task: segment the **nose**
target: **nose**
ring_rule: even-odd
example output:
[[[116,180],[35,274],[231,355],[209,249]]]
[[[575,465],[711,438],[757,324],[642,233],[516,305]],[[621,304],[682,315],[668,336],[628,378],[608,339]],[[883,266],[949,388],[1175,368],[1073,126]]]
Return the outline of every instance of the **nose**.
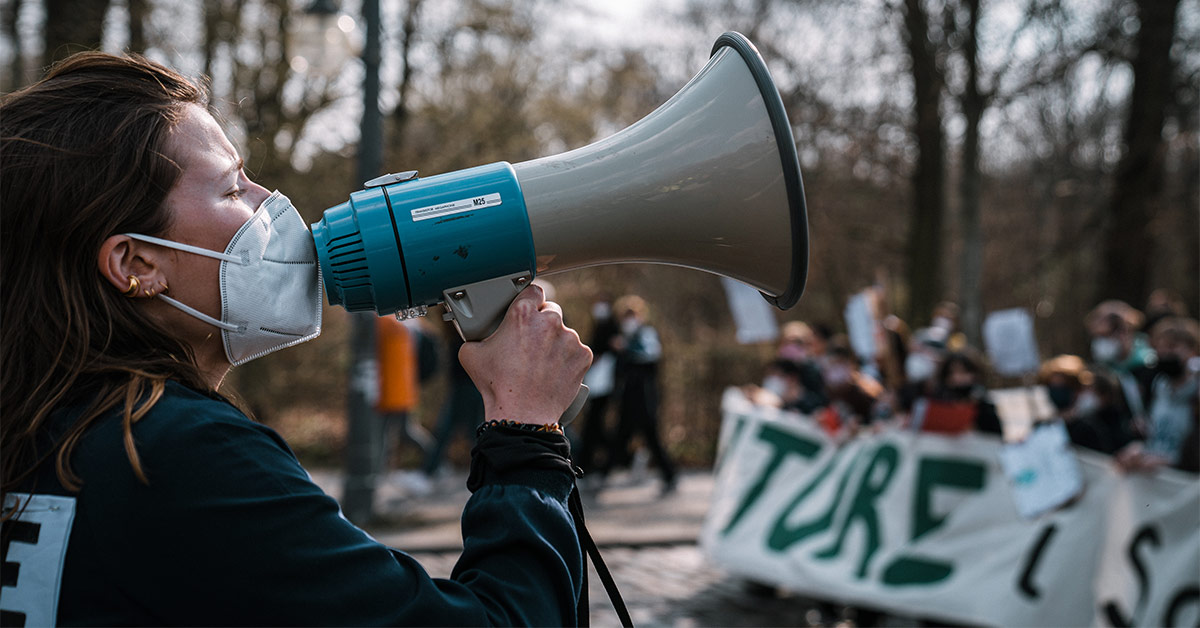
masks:
[[[247,204],[253,208],[257,208],[270,196],[271,192],[262,186],[251,180],[243,173],[243,178],[242,185],[245,190],[244,198]]]

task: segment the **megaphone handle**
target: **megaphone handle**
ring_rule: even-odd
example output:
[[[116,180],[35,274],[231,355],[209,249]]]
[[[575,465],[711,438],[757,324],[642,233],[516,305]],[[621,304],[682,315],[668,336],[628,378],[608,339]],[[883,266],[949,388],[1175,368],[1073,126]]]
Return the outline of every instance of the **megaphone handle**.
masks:
[[[588,397],[589,393],[589,387],[585,384],[581,384],[575,398],[571,404],[563,413],[558,421],[559,425],[564,427],[574,420],[580,412]]]
[[[444,303],[450,311],[447,320],[453,320],[461,336],[467,341],[483,340],[496,330],[516,295],[528,285],[531,279],[529,273],[517,273],[511,275],[448,289],[443,292]],[[559,418],[559,424],[565,426],[575,419],[588,397],[589,389],[586,385],[581,384],[575,398]]]
[[[515,297],[531,282],[531,275],[527,273],[516,273],[511,275],[499,277],[443,290],[443,302],[449,311],[445,320],[453,320],[462,338],[467,341],[478,341],[488,337],[498,328]]]

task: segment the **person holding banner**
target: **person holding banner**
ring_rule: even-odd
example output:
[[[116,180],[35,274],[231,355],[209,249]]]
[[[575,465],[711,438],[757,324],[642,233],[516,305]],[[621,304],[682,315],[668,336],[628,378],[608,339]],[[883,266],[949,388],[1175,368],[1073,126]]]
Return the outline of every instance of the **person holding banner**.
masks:
[[[1002,431],[1000,420],[994,405],[987,398],[987,392],[983,385],[984,373],[980,359],[976,357],[973,351],[965,350],[948,354],[938,370],[936,392],[914,404],[912,425],[915,430],[950,433],[957,433],[969,430],[1000,435]]]
[[[1097,366],[1111,371],[1120,383],[1125,401],[1138,429],[1144,432],[1150,386],[1155,374],[1154,367],[1156,357],[1146,335],[1139,331],[1145,318],[1142,313],[1123,301],[1109,300],[1099,304],[1085,317],[1085,325],[1091,337],[1091,349],[1092,357]]]
[[[828,352],[829,361],[823,375],[830,403],[820,419],[830,430],[836,425],[848,429],[846,435],[852,435],[858,428],[872,423],[875,418],[876,404],[884,394],[884,389],[879,382],[860,370],[861,363],[858,357],[848,345],[835,343]]]
[[[1152,383],[1145,443],[1134,443],[1119,452],[1117,458],[1122,467],[1131,470],[1148,470],[1163,466],[1178,466],[1181,460],[1195,453],[1187,448],[1193,448],[1197,422],[1197,404],[1200,397],[1200,339],[1195,320],[1180,318],[1167,318],[1159,322],[1153,330],[1152,342],[1158,354],[1157,374]],[[1185,446],[1189,439],[1193,441]]]

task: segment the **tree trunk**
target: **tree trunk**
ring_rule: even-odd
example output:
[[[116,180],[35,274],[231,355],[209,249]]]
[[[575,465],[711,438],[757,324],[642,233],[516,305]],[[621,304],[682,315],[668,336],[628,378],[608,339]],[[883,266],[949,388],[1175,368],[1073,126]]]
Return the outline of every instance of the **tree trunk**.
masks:
[[[1149,285],[1155,248],[1150,226],[1163,199],[1164,160],[1165,146],[1162,136],[1165,113],[1172,99],[1171,79],[1174,68],[1169,55],[1176,27],[1176,16],[1179,0],[1137,0],[1140,27],[1136,39],[1136,50],[1132,59],[1133,81],[1128,118],[1124,132],[1124,150],[1114,177],[1101,272],[1099,298],[1117,298],[1140,308],[1154,286]]]
[[[413,71],[411,60],[411,50],[417,27],[417,18],[423,0],[408,0],[407,8],[402,25],[401,58],[402,70],[401,79],[398,87],[399,97],[398,102],[391,115],[393,122],[393,141],[389,143],[394,151],[402,151],[404,144],[404,135],[411,110],[410,96]]]
[[[43,62],[46,67],[76,52],[98,49],[101,44],[105,17],[110,4],[110,0],[44,0],[46,14],[44,31],[45,45],[43,56]]]
[[[147,46],[144,27],[148,16],[148,0],[128,0],[129,30],[129,38],[128,51],[139,54],[144,54]]]
[[[203,60],[203,75],[211,79],[219,40],[219,31],[223,16],[223,3],[218,1],[203,3],[203,40],[202,44]]]
[[[9,83],[4,87],[4,91],[10,92],[18,89],[26,84],[25,67],[25,61],[22,51],[18,21],[23,0],[13,0],[6,8],[5,14],[6,34],[13,48],[13,57],[11,61]]]
[[[980,138],[979,125],[986,103],[979,85],[978,42],[978,25],[981,0],[965,0],[968,13],[968,27],[963,46],[963,54],[968,70],[967,82],[961,103],[965,121],[960,189],[962,244],[960,268],[960,282],[961,328],[972,346],[981,347],[982,303],[982,276],[983,242],[980,212],[981,183],[980,162]]]
[[[928,18],[919,0],[905,0],[906,43],[911,59],[914,84],[915,124],[914,129],[918,150],[917,164],[913,176],[914,204],[908,239],[909,263],[908,271],[909,299],[906,317],[911,325],[920,326],[928,322],[933,307],[941,295],[942,228],[945,204],[944,181],[945,146],[940,113],[940,99],[943,81],[936,57],[928,38]]]

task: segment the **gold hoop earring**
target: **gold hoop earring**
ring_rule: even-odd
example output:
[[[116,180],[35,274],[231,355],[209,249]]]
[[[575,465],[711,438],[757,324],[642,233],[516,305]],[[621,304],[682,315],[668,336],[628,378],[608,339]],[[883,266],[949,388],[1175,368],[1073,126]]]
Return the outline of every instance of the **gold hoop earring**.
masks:
[[[137,295],[140,289],[140,280],[134,275],[129,275],[129,287],[122,294],[127,297],[131,298]]]

